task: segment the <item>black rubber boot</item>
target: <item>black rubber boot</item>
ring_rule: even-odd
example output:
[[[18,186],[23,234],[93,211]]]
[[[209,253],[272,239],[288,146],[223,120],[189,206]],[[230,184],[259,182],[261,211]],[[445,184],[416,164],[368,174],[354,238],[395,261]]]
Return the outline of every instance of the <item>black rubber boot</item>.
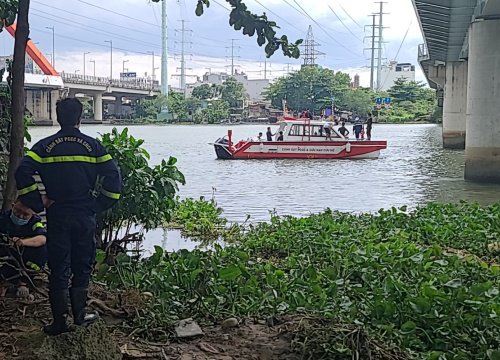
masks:
[[[72,287],[70,290],[71,308],[72,306],[73,320],[75,325],[86,326],[98,320],[99,316],[97,312],[87,312],[86,309],[88,290],[87,288],[78,288]]]
[[[53,321],[51,324],[44,326],[43,330],[47,335],[54,336],[64,333],[69,331],[69,326],[67,320],[68,315],[69,311],[68,300],[68,289],[63,290],[49,291],[49,299],[52,311]]]

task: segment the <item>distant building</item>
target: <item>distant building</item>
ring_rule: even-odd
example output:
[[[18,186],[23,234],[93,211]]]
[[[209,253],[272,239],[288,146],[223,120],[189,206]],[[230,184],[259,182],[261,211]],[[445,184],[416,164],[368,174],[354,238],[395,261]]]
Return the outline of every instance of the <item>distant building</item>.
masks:
[[[354,75],[353,87],[357,89],[358,88],[360,87],[360,76],[357,74]]]
[[[391,88],[394,84],[397,79],[403,78],[409,81],[415,81],[415,66],[410,63],[398,63],[392,60],[389,64],[382,67],[381,72],[380,86],[378,86],[379,90],[385,91]]]
[[[188,94],[191,94],[194,88],[204,84],[211,84],[220,85],[224,83],[228,78],[233,77],[240,82],[242,83],[249,98],[250,102],[257,102],[263,100],[262,92],[268,87],[270,83],[268,79],[248,79],[248,77],[245,73],[236,71],[234,77],[226,73],[214,73],[210,72],[203,75],[203,77],[196,82],[192,84],[188,84]]]

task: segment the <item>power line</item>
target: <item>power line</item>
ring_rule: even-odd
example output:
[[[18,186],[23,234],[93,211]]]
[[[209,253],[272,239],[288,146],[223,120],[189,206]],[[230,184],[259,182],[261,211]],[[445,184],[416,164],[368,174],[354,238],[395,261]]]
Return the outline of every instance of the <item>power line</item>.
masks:
[[[413,21],[411,21],[409,25],[401,42],[395,57],[394,60],[398,61],[397,60],[398,56],[408,34],[411,27]],[[389,75],[389,72],[388,72],[385,77],[384,81],[382,85],[382,87],[384,87]]]
[[[113,10],[107,9],[91,3],[87,2],[83,0],[78,0],[78,1],[86,4],[91,6],[99,8],[105,11],[107,11],[120,16],[124,17],[147,24],[153,26],[161,28],[161,26],[150,23],[140,19],[134,18],[124,14],[117,12]],[[216,0],[211,0],[223,8],[229,11],[231,10],[227,8]],[[200,37],[208,40],[216,42],[221,43],[220,41],[215,39],[203,37]]]
[[[328,6],[332,12],[342,24],[354,37],[360,41],[362,41],[355,33],[351,31],[351,29],[347,26],[346,25],[343,21],[337,14],[334,10],[329,4]]]
[[[150,4],[155,20],[156,23],[159,27],[160,25],[156,9],[151,2]]]
[[[41,5],[45,7],[46,7],[66,13],[83,18],[94,21],[97,21],[98,19],[83,15],[59,8],[47,4],[36,2],[34,2],[38,5]],[[114,24],[110,23],[106,23],[106,25],[115,27],[123,29],[130,30],[130,27]],[[150,32],[147,32],[137,29],[134,30],[134,31],[152,36],[156,36],[157,35]],[[35,7],[31,9],[37,10]]]
[[[56,37],[69,39],[77,42],[84,43],[101,47],[108,48],[109,48],[109,46],[101,43],[98,43],[80,39],[65,35],[59,34],[56,33]],[[151,53],[149,52],[145,52],[134,50],[117,47],[113,47],[114,50],[121,50],[119,51],[134,53],[144,55],[151,55]],[[37,28],[33,28],[33,29],[43,33],[52,33],[49,31]]]
[[[230,11],[232,10],[223,5],[219,2],[216,0],[212,0],[212,1],[221,7],[228,11]]]
[[[295,29],[300,33],[302,34],[303,32],[303,30],[302,30],[295,25],[288,21],[284,18],[279,15],[264,5],[258,0],[254,0],[254,1],[272,14],[284,22],[291,26]]]
[[[88,2],[83,0],[77,0],[80,2],[93,7],[98,8],[107,12],[113,13],[113,14],[136,21],[138,21],[145,24],[159,28],[161,28],[161,26],[148,22],[144,20],[132,17],[125,14],[120,13],[116,11],[99,6]]]
[[[70,24],[61,20],[49,18],[35,13],[34,15],[43,18],[66,25],[74,27],[76,23],[82,25],[80,27],[86,31],[102,34],[106,34],[114,35],[115,38],[130,41],[136,42],[140,44],[146,44],[156,48],[160,48],[160,45],[143,41],[143,40],[137,38],[133,38],[126,36],[107,31],[104,32],[100,30],[96,29],[90,29],[87,25],[76,21],[71,19],[67,20],[72,22]],[[67,13],[94,21],[98,21],[98,19],[85,16],[61,9],[58,9],[49,5],[39,4]],[[225,48],[225,45],[208,45],[203,43],[197,42],[192,42],[200,46]],[[198,38],[208,40],[217,43],[221,44],[222,41],[214,39],[201,36],[197,36]],[[56,16],[42,10],[36,9],[38,8],[33,8],[35,11],[55,17]],[[129,30],[131,29],[128,27],[122,26],[114,24],[107,24],[109,25]],[[157,36],[157,34],[150,33],[146,32],[141,32],[150,36]]]
[[[305,16],[309,17],[309,15],[303,11],[300,10],[293,5],[289,2],[287,1],[289,0],[283,0],[285,3],[298,12],[302,15]]]
[[[402,41],[400,45],[396,54],[395,59],[397,59],[400,51],[406,38],[408,34],[413,21],[411,21],[406,31]]]
[[[357,22],[356,21],[345,9],[342,5],[341,3],[337,3],[348,17],[352,20],[352,22],[362,29],[363,29],[363,26],[362,26]]]
[[[308,14],[306,10],[303,9],[301,5],[296,1],[298,0],[293,0],[306,15],[329,37],[340,46],[349,52],[357,56],[359,56],[359,54],[357,54],[352,51],[348,48],[338,41],[327,32],[315,19]],[[285,1],[287,0],[283,0]]]
[[[115,38],[127,41],[130,41],[145,45],[159,48],[159,45],[153,43],[145,42],[142,40],[125,36],[115,33],[107,31],[102,31],[97,29],[93,29],[82,23],[72,20],[71,19],[71,23],[57,19],[53,19],[54,15],[39,10],[33,9],[35,11],[34,16],[50,20],[55,22],[73,27],[77,27],[81,28],[86,31],[93,33],[104,35],[110,35]],[[49,17],[42,15],[36,13],[40,12],[44,14],[47,14],[52,17]]]

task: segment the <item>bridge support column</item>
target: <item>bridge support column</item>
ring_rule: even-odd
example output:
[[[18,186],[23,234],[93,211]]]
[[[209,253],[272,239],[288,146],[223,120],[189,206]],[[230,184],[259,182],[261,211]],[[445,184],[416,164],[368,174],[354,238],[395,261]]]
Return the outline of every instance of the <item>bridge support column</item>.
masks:
[[[120,117],[122,114],[122,97],[120,96],[116,96],[116,97],[113,108],[114,110],[114,114],[116,117]]]
[[[103,106],[102,95],[103,94],[99,93],[93,96],[94,111],[94,120],[102,122],[103,120]]]
[[[59,99],[59,91],[57,90],[52,90],[50,93],[50,100],[51,98],[50,105],[51,103],[50,110],[50,118],[52,122],[52,125],[58,125],[57,120],[57,115],[56,108],[57,102]]]
[[[33,91],[34,90],[27,89],[25,90],[26,96],[26,101],[25,105],[29,112],[32,114],[33,120],[35,120],[34,98]]]
[[[467,98],[467,70],[468,66],[467,62],[451,62],[446,64],[446,75],[444,87],[443,125],[443,147],[450,149],[465,149],[466,112]]]
[[[47,91],[43,90],[41,90],[40,97],[40,119],[43,120],[47,120],[49,119],[48,102],[48,95]]]
[[[500,183],[500,102],[498,96],[500,92],[500,44],[497,37],[500,32],[500,20],[492,19],[490,20],[480,20],[471,24],[469,35],[469,55],[467,109],[466,132],[465,171],[464,175],[466,180],[495,183]]]

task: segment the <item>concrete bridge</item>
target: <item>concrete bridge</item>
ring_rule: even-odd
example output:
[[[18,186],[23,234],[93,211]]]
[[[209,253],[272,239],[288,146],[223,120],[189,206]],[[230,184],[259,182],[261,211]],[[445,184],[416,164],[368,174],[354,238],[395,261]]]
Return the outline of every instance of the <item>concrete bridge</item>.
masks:
[[[412,0],[418,18],[425,43],[419,46],[418,56],[420,64],[430,84],[443,98],[443,147],[453,149],[465,149],[465,180],[500,183],[500,0]]]
[[[63,73],[59,75],[48,75],[37,73],[25,73],[26,107],[33,117],[35,123],[57,125],[55,107],[57,101],[63,96],[72,96],[81,95],[91,97],[93,105],[93,121],[98,122],[103,122],[103,104],[105,100],[115,116],[123,115],[123,101],[128,100],[133,101],[137,99],[160,94],[159,85],[147,79],[138,78],[133,80],[123,81],[116,79],[111,80],[106,77],[97,77]],[[7,77],[8,73],[4,75],[4,81]]]
[[[103,77],[86,76],[74,74],[62,73],[61,76],[69,96],[75,96],[79,94],[87,95],[92,97],[94,106],[94,121],[103,121],[103,96],[113,97],[115,101],[112,101],[113,112],[116,116],[122,114],[122,106],[124,98],[133,101],[148,96],[152,96],[160,94],[160,88],[158,84],[152,83],[149,79],[139,78],[125,81]]]
[[[92,97],[94,122],[103,122],[103,96],[112,106],[113,114],[122,115],[123,100],[134,100],[148,96],[158,95],[160,91],[159,85],[149,79],[137,78],[121,80],[104,77],[86,76],[64,73],[60,74],[46,58],[30,38],[26,45],[27,63],[31,60],[32,64],[26,66],[29,71],[25,73],[25,83],[26,107],[32,115],[36,123],[56,124],[56,101],[65,96],[83,95]],[[16,23],[6,27],[8,33],[14,36],[16,31]],[[5,81],[10,74],[6,73],[1,81]]]

